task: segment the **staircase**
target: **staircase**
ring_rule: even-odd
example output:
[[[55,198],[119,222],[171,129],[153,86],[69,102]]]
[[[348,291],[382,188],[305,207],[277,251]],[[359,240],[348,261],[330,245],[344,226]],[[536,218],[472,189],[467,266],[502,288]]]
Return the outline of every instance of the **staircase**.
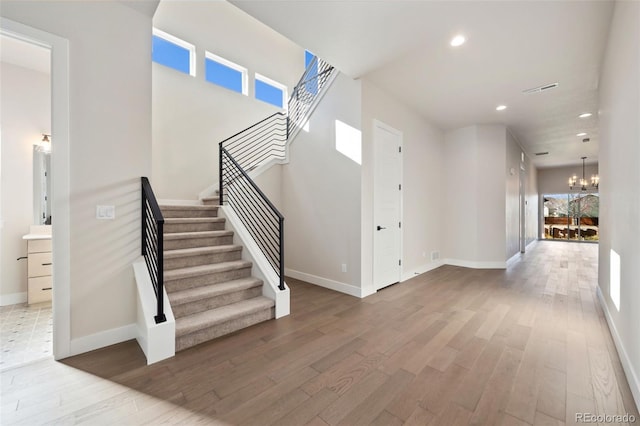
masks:
[[[225,219],[218,216],[218,196],[202,199],[202,205],[160,205],[165,220],[164,229],[164,284],[176,322],[176,352],[275,317],[274,301],[262,296],[262,280],[251,277],[252,263],[242,259],[242,246],[233,244],[234,232],[225,229]]]

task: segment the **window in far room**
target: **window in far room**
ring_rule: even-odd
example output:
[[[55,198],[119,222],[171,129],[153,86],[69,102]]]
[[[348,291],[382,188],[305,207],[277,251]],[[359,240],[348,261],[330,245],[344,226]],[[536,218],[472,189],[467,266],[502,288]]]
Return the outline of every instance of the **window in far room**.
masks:
[[[195,76],[195,46],[185,41],[155,28],[153,28],[152,47],[152,60],[157,63],[166,66],[183,73],[193,76]]]

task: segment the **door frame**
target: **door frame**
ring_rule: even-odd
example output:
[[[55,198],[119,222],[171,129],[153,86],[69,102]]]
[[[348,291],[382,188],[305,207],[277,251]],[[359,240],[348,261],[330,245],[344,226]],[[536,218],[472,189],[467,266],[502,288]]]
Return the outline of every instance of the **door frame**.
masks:
[[[22,24],[0,16],[0,33],[33,44],[49,49],[51,53],[51,117],[52,151],[51,155],[52,177],[51,193],[52,199],[52,216],[56,222],[52,229],[52,246],[53,266],[52,274],[53,347],[54,358],[58,360],[71,355],[70,347],[71,335],[70,312],[71,308],[70,263],[70,121],[69,68],[69,43],[66,39],[39,29]]]
[[[375,210],[376,190],[376,163],[375,158],[376,154],[376,150],[375,146],[377,142],[377,128],[382,129],[399,137],[399,144],[402,154],[404,153],[404,137],[402,131],[396,129],[377,119],[373,119],[372,130],[372,140],[373,144],[372,155],[373,160],[372,165],[373,175],[372,184],[372,218],[373,222],[371,230],[372,234],[373,261],[372,264],[372,286],[374,294],[378,289],[375,281],[376,277],[375,272],[375,259],[376,250],[375,225],[376,214]],[[403,206],[404,202],[403,197],[404,188],[403,169],[403,155],[400,155],[400,184],[402,188],[399,192],[399,210],[400,222],[403,223]],[[400,260],[403,260],[403,235],[405,227],[400,226],[399,251]],[[398,271],[398,282],[402,281],[403,272],[404,268],[404,264],[400,263]]]

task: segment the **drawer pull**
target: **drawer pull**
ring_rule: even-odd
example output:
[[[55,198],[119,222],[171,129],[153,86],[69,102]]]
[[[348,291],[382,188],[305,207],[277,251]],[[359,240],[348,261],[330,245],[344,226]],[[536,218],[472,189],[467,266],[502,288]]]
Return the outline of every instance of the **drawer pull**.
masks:
[[[51,263],[42,263],[42,266],[50,266],[53,264]]]
[[[49,288],[42,288],[42,290],[52,290],[52,287],[47,287]]]

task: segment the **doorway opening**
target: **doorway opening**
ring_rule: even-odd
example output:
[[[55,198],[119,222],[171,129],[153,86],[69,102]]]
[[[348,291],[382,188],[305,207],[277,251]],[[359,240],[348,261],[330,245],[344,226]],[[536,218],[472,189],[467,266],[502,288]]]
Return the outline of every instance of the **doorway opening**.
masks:
[[[544,227],[541,237],[548,240],[559,240],[579,242],[598,242],[599,238],[599,193],[581,193],[549,194],[543,195]]]

